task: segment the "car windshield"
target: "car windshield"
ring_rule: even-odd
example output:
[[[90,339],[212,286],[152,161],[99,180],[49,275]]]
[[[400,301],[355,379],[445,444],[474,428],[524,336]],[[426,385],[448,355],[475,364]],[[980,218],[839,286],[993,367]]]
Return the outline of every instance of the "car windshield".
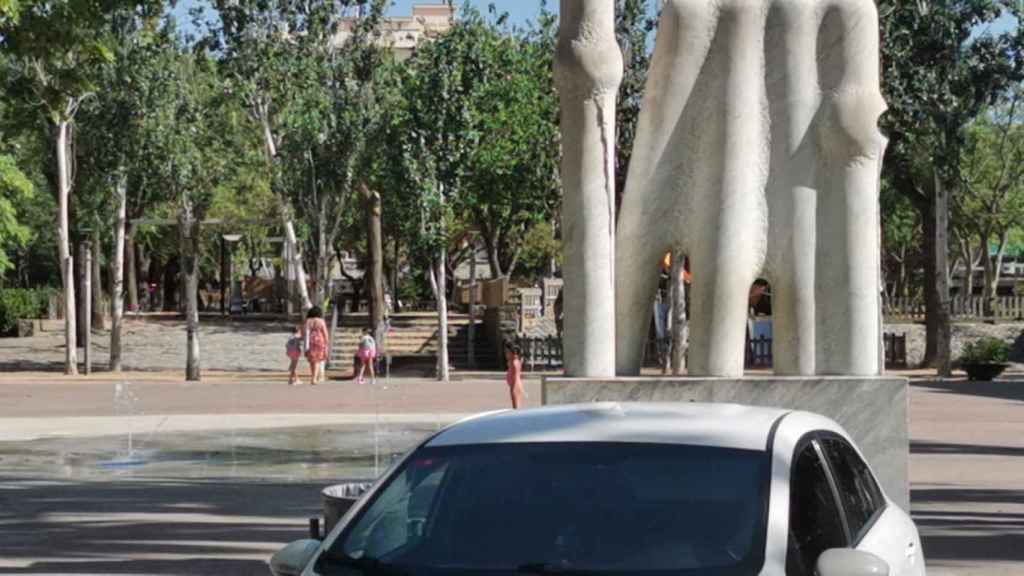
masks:
[[[752,575],[758,573],[764,558],[769,461],[766,452],[666,444],[588,443],[501,444],[423,448],[414,453],[341,534],[318,565],[319,574],[401,574],[416,575],[494,574],[648,574]]]

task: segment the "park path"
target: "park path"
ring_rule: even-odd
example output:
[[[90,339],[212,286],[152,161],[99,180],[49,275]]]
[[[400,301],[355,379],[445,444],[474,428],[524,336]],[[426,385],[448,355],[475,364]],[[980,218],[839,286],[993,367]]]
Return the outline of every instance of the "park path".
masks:
[[[983,576],[1024,575],[1024,381],[1009,380],[990,383],[944,382],[917,382],[911,390],[911,470],[913,514],[923,537],[923,544],[932,575]]]

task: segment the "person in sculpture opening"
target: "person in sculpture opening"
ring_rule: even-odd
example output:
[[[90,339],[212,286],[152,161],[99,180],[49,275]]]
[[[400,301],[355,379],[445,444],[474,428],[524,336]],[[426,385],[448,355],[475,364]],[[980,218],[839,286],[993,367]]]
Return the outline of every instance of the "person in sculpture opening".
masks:
[[[364,384],[364,372],[368,367],[370,373],[371,381],[375,381],[375,372],[374,361],[376,357],[376,343],[369,329],[364,329],[359,344],[358,355],[360,362],[360,366],[357,378],[359,384]]]
[[[303,325],[303,338],[306,358],[309,363],[311,372],[311,384],[316,384],[325,380],[324,365],[329,356],[330,346],[328,329],[323,317],[322,309],[314,305],[307,313],[307,318]]]
[[[522,379],[522,364],[518,347],[513,345],[507,347],[506,357],[507,363],[507,369],[506,380],[509,387],[510,395],[513,409],[519,410],[523,403],[524,391]]]
[[[290,361],[289,374],[289,385],[293,386],[301,384],[298,374],[298,366],[303,350],[303,329],[302,325],[297,325],[293,334],[288,340],[286,346],[286,352]]]

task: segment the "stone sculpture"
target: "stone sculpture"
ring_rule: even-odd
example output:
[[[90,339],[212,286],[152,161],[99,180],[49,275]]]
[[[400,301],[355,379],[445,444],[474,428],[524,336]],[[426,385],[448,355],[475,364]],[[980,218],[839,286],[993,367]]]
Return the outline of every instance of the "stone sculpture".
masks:
[[[879,88],[877,12],[872,0],[669,0],[664,5],[617,230],[615,262],[609,262],[610,244],[615,239],[613,186],[614,94],[621,78],[621,59],[613,37],[613,0],[562,0],[557,69],[562,105],[566,301],[566,363],[569,376],[607,377],[611,368],[609,340],[614,336],[618,374],[639,373],[657,281],[658,261],[668,252],[688,255],[692,265],[690,375],[742,376],[748,289],[757,277],[766,277],[773,285],[775,371],[788,375],[879,375],[882,368],[880,342],[878,181],[885,142],[876,124],[885,107]],[[615,318],[609,316],[608,303],[614,294]]]
[[[565,292],[564,353],[567,375],[610,378],[615,375],[614,227],[615,223],[615,118],[617,93],[623,72],[623,60],[614,33],[614,2],[610,0],[560,0],[561,21],[555,64],[556,80],[560,95],[563,157],[562,176],[564,190],[562,234],[565,248],[564,256]]]
[[[776,372],[788,375],[877,375],[881,373],[879,295],[879,174],[885,141],[877,129],[877,119],[886,108],[879,89],[877,12],[872,0],[670,0],[664,6],[618,225],[617,252],[617,362],[620,375],[639,372],[659,259],[668,251],[690,255],[692,270],[690,374],[709,376],[742,376],[748,290],[755,278],[766,277],[772,284]]]

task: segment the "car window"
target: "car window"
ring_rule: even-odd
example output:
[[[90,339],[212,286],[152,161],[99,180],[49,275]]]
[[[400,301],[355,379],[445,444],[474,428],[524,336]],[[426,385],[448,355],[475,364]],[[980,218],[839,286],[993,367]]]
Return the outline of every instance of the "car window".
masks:
[[[845,547],[847,543],[839,509],[829,482],[825,467],[813,444],[808,444],[799,451],[794,461],[790,487],[789,542],[787,554],[787,576],[813,576],[818,557],[828,549]]]
[[[423,448],[419,450],[331,547],[331,553],[389,564],[410,575],[514,574],[525,566],[601,573],[630,574],[674,573],[707,576],[757,573],[763,563],[770,461],[766,452],[677,445],[613,443],[523,443],[517,444]]]
[[[381,557],[407,546],[423,536],[426,525],[426,519],[438,493],[447,469],[446,463],[420,459],[415,461],[405,469],[405,473],[396,476],[375,502],[374,506],[363,516],[356,530],[351,533],[344,550],[346,554],[360,556]]]
[[[842,439],[829,437],[822,440],[821,445],[832,466],[834,477],[854,542],[859,541],[877,513],[884,508],[885,502],[881,492],[866,463],[860,458],[855,449]]]

